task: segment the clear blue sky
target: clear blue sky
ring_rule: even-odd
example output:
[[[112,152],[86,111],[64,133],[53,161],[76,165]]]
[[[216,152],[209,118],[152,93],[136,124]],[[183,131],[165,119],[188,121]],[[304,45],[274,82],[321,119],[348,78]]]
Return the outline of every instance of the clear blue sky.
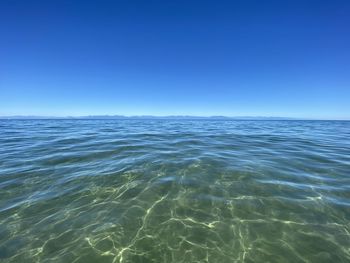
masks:
[[[295,0],[289,1],[253,1],[249,0],[235,1],[135,1],[131,0],[99,1],[67,1],[1,0],[0,5],[0,115],[87,115],[91,114],[158,115],[221,115],[232,116],[247,115],[319,118],[350,118],[350,1]]]

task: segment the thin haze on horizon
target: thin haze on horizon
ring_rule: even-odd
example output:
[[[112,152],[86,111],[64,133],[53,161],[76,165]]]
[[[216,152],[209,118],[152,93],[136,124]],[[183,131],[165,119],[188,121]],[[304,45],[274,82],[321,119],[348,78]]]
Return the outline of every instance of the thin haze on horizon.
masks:
[[[3,0],[0,4],[0,116],[23,115],[58,116],[106,115],[130,115],[255,116],[288,117],[318,119],[350,119],[350,2],[345,0],[325,1],[321,0],[249,1],[76,1],[59,0],[47,1]]]

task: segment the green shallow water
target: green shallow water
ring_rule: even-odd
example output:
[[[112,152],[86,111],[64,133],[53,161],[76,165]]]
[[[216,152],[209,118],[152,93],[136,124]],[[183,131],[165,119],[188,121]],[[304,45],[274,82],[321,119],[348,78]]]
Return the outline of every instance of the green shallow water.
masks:
[[[350,262],[350,122],[304,121],[239,121],[111,120],[0,120],[0,262],[177,262],[318,262]]]

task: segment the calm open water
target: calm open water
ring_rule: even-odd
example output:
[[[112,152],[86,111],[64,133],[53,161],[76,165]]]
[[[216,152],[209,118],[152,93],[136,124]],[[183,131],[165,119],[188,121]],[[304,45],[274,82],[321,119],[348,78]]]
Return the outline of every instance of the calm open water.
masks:
[[[255,121],[125,120],[0,120],[0,262],[79,262],[83,263],[118,262],[219,262],[292,262],[350,262],[350,122],[332,121]]]

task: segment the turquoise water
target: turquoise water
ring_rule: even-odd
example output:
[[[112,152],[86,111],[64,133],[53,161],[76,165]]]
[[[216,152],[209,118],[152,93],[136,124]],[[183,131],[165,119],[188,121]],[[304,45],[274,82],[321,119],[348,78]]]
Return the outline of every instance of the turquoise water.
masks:
[[[0,262],[177,262],[294,262],[350,262],[350,122],[332,121],[278,121],[102,120],[0,120]]]

